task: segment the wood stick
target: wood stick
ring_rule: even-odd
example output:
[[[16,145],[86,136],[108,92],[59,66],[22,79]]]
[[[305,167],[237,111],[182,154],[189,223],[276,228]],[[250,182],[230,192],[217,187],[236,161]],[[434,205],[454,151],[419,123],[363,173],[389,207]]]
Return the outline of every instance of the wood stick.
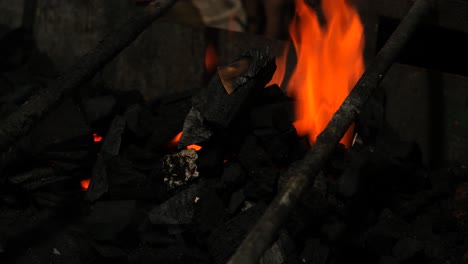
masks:
[[[14,143],[15,141],[24,136],[31,130],[35,123],[57,105],[66,94],[76,89],[91,78],[125,48],[133,42],[153,21],[159,17],[174,4],[177,0],[154,0],[143,11],[138,13],[127,21],[120,27],[106,36],[94,49],[79,59],[79,61],[62,75],[50,86],[33,96],[16,111],[6,118],[0,125],[0,153],[3,159],[5,159],[5,154]]]
[[[278,229],[286,219],[302,194],[313,181],[320,170],[333,153],[346,131],[360,112],[362,107],[377,87],[379,82],[390,67],[413,33],[433,8],[434,0],[417,0],[390,38],[369,66],[352,91],[332,118],[325,129],[318,137],[316,142],[301,161],[294,165],[286,172],[289,179],[284,189],[276,196],[260,219],[231,258],[228,264],[256,264],[263,253],[274,241]]]

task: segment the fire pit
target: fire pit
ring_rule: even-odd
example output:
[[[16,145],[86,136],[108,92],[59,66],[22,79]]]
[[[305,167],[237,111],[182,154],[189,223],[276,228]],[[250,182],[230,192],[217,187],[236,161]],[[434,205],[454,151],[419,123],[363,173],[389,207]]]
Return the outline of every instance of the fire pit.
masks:
[[[194,85],[170,94],[153,94],[147,84],[140,90],[120,91],[107,86],[110,80],[131,80],[128,76],[118,77],[125,63],[112,60],[175,1],[152,2],[67,70],[42,71],[45,65],[55,65],[49,58],[29,55],[2,69],[0,143],[0,259],[5,263],[345,263],[465,263],[468,259],[468,172],[464,131],[466,117],[460,116],[458,103],[449,108],[451,131],[443,139],[444,132],[422,136],[444,141],[437,157],[434,146],[413,137],[416,125],[401,125],[407,114],[394,103],[400,98],[392,88],[408,72],[417,81],[418,77],[413,68],[415,64],[458,76],[442,78],[454,87],[437,87],[451,92],[466,84],[466,71],[443,63],[433,64],[410,56],[414,41],[409,37],[429,31],[424,27],[447,26],[459,33],[439,32],[467,44],[462,22],[454,23],[443,13],[457,0],[444,5],[431,0],[396,5],[401,12],[392,13],[384,8],[388,2],[380,1],[363,13],[363,4],[352,5],[342,0],[324,0],[320,7],[296,0],[297,14],[291,25],[291,43],[239,33],[166,25],[204,38],[192,62],[174,60],[177,67],[187,66],[187,76],[198,75]],[[381,28],[375,33],[373,26],[376,13],[387,17],[378,23]],[[3,43],[12,36],[27,36],[30,32],[15,31],[2,39]],[[436,11],[441,19],[434,25],[430,15]],[[89,80],[104,68],[102,80]],[[185,73],[183,68],[171,77],[176,79]],[[413,65],[393,64],[397,61]],[[431,107],[438,103],[433,97]],[[26,45],[21,49],[35,49]]]

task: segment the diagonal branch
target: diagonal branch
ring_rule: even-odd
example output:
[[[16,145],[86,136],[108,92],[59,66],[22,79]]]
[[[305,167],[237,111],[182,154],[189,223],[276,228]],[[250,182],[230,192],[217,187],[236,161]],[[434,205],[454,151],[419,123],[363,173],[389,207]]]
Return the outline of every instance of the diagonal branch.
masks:
[[[176,0],[154,0],[143,10],[128,20],[120,27],[106,36],[94,49],[79,59],[77,63],[69,69],[50,86],[31,97],[29,101],[19,107],[19,109],[6,118],[0,125],[0,154],[4,159],[7,152],[14,142],[27,134],[35,124],[39,120],[49,112],[64,96],[78,87],[90,79],[125,48],[133,42],[152,22],[158,18],[176,2]]]

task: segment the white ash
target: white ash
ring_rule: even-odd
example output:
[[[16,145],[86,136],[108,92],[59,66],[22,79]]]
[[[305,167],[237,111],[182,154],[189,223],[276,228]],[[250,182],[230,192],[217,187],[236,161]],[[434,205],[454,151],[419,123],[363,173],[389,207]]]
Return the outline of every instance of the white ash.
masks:
[[[185,184],[192,179],[199,177],[199,173],[197,167],[196,160],[198,159],[198,155],[196,151],[192,149],[187,149],[171,155],[166,155],[163,159],[163,164],[162,168],[165,175],[164,179],[164,183],[170,188],[174,188]]]

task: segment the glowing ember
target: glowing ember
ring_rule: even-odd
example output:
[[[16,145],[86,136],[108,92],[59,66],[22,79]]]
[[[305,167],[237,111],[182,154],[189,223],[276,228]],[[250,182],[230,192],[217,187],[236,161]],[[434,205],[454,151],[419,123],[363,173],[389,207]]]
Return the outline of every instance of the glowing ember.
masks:
[[[326,27],[321,27],[315,11],[302,0],[296,0],[296,15],[290,26],[290,34],[297,56],[297,65],[287,85],[288,93],[297,100],[296,109],[297,120],[294,125],[300,135],[308,135],[309,141],[313,143],[320,132],[324,129],[334,113],[339,107],[364,71],[364,66],[362,54],[364,41],[363,28],[358,14],[352,7],[348,5],[346,0],[326,0],[322,1],[323,12],[326,20]],[[351,139],[351,128],[341,142],[349,146]],[[286,55],[277,60],[278,64],[286,64]],[[274,76],[274,80],[281,80],[284,73],[278,72],[279,77]]]
[[[98,142],[102,141],[102,137],[96,133],[93,133],[93,138],[94,142]]]
[[[215,48],[213,44],[209,43],[207,47],[205,53],[205,67],[207,72],[209,73],[213,73],[218,65],[218,56]]]
[[[175,148],[178,144],[182,136],[182,132],[180,132],[172,139],[164,145],[167,148]],[[196,151],[198,151],[202,149],[202,147],[198,145],[194,144],[188,145],[186,149],[192,149]]]
[[[202,149],[202,147],[198,145],[194,144],[187,146],[187,149],[192,149],[196,151],[198,151]]]
[[[179,132],[177,135],[168,142],[165,145],[166,148],[173,148],[177,146],[182,136],[182,132]]]
[[[89,186],[90,182],[90,179],[85,179],[81,180],[80,184],[83,190],[87,190]]]

